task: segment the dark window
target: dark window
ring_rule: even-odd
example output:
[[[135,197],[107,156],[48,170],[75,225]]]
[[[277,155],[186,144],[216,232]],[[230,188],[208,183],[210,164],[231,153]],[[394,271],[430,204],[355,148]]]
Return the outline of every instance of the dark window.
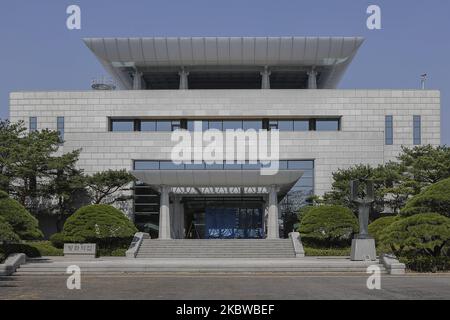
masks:
[[[30,132],[34,132],[37,131],[37,117],[30,117],[29,120],[29,130]]]
[[[221,121],[208,121],[208,125],[207,129],[214,129],[222,131],[223,129],[223,122]]]
[[[223,130],[233,130],[242,129],[243,125],[243,121],[223,121]]]
[[[184,166],[183,164],[179,165],[176,164],[171,161],[161,161],[160,164],[160,170],[184,170]]]
[[[198,124],[199,128],[199,130],[203,130],[204,131],[208,129],[208,121],[196,120],[190,120],[188,121],[187,122],[187,130],[191,132],[194,132],[195,128],[195,125]]]
[[[309,124],[309,120],[295,120],[294,123],[294,131],[309,131],[310,129],[309,130],[310,125]]]
[[[243,129],[246,130],[252,129],[257,130],[261,130],[262,128],[262,121],[256,121],[248,120],[244,120],[243,123]]]
[[[274,120],[270,120],[272,121],[269,121],[268,126],[268,130],[277,130],[278,128],[278,121]]]
[[[204,170],[205,168],[205,164],[203,163],[193,163],[189,164],[185,164],[185,169],[188,170]]]
[[[317,119],[316,122],[316,131],[339,131],[340,129],[339,119]]]
[[[393,145],[393,116],[391,115],[389,115],[385,117],[385,144],[388,145]]]
[[[278,129],[281,131],[293,131],[293,125],[294,121],[290,120],[282,120],[278,121]]]
[[[142,120],[140,126],[141,131],[147,132],[151,132],[156,131],[156,121],[154,121]]]
[[[421,137],[421,116],[417,116],[417,115],[413,117],[413,141],[414,145],[420,145],[422,144]]]
[[[135,124],[134,120],[111,120],[111,131],[116,132],[129,132],[134,131],[134,124]]]
[[[166,121],[160,120],[162,121],[157,121],[157,128],[156,130],[160,132],[168,132],[172,131],[172,122],[170,121]]]
[[[65,125],[65,118],[63,117],[57,117],[57,131],[61,141],[64,141]]]
[[[206,164],[206,169],[209,170],[223,170],[224,168],[224,164],[222,163],[217,162],[217,163]]]
[[[241,164],[233,163],[225,163],[224,165],[224,169],[227,170],[240,170],[242,169],[242,165]]]
[[[177,120],[173,121],[172,120],[171,127],[171,131],[175,131],[181,129],[181,121]]]
[[[134,170],[159,170],[159,162],[157,161],[135,161],[134,164]]]

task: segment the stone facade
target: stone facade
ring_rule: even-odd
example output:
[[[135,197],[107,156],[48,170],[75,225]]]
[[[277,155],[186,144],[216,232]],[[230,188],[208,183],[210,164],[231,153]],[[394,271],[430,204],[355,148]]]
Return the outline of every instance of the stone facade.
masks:
[[[29,117],[37,117],[38,129],[46,128],[56,130],[56,117],[65,117],[65,143],[61,151],[65,152],[82,148],[79,165],[88,174],[109,169],[132,169],[133,160],[170,160],[171,147],[170,132],[108,132],[108,117],[145,117],[165,119],[206,118],[279,118],[341,116],[341,132],[280,132],[280,153],[282,160],[315,159],[315,193],[320,196],[331,188],[332,172],[358,164],[378,165],[394,159],[403,146],[413,147],[413,115],[420,115],[422,122],[422,144],[440,145],[440,91],[414,90],[160,90],[145,91],[96,91],[74,92],[15,92],[10,95],[10,121],[23,120],[28,127]],[[394,145],[385,145],[385,115],[393,115]]]

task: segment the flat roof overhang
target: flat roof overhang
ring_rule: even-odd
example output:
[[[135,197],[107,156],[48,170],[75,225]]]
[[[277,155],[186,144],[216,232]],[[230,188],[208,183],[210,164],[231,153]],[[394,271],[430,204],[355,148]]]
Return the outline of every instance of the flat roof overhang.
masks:
[[[141,170],[135,170],[130,172],[140,181],[146,184],[158,192],[161,186],[168,186],[172,188],[172,192],[185,196],[194,195],[211,195],[262,194],[267,193],[267,187],[275,186],[279,188],[278,196],[283,196],[288,193],[302,176],[304,172],[301,170],[281,170],[273,175],[262,175],[259,170]]]
[[[308,68],[315,67],[320,71],[319,88],[327,89],[336,87],[364,40],[360,37],[154,37],[150,38],[87,38],[82,40],[119,84],[122,89],[132,89],[132,71],[156,72],[162,68],[180,67],[216,70],[223,67],[227,70],[256,67],[287,68]]]

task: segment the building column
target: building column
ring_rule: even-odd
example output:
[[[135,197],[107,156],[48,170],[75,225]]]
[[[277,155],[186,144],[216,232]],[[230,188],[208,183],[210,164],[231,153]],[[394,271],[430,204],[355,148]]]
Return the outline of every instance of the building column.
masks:
[[[179,204],[179,224],[179,238],[181,239],[185,239],[185,218],[184,205],[181,201]]]
[[[276,186],[271,186],[269,189],[269,203],[267,225],[267,239],[279,239],[279,212],[277,192],[278,191]]]
[[[267,225],[268,213],[269,207],[268,202],[269,200],[268,195],[265,195],[264,198],[263,215],[263,225],[262,227],[264,231],[264,235],[267,236]]]
[[[143,74],[140,72],[136,70],[133,76],[133,90],[142,90],[143,88]]]
[[[179,239],[183,238],[182,228],[183,230],[184,228],[184,214],[183,209],[184,209],[181,203],[181,197],[179,196],[175,196],[173,200],[173,212],[172,216],[173,222],[172,224],[173,230],[172,234],[174,239]]]
[[[317,89],[317,72],[313,67],[308,73],[307,71],[308,77],[308,89]]]
[[[188,79],[189,73],[183,67],[182,69],[179,73],[180,79],[180,84],[179,89],[181,90],[185,90],[189,89]]]
[[[264,69],[264,71],[260,73],[262,77],[262,84],[261,89],[270,89],[270,79],[271,71],[270,73],[269,69],[267,65]]]
[[[169,196],[170,188],[167,186],[162,186],[161,188],[160,209],[159,232],[159,239],[164,240],[171,239],[171,232],[170,209],[170,203]]]

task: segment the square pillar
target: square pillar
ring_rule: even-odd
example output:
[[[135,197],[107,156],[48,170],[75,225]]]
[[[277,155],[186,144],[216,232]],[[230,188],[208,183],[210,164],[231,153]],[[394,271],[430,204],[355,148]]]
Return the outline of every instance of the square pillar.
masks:
[[[173,229],[172,236],[175,239],[184,239],[184,208],[182,203],[181,202],[181,197],[179,196],[175,196],[174,195],[172,207],[173,206],[172,216],[171,214],[172,220],[172,225]]]
[[[268,215],[267,220],[267,239],[279,239],[279,210],[277,194],[278,190],[277,186],[271,186],[269,189]]]
[[[159,239],[164,240],[171,239],[171,234],[170,203],[169,196],[170,188],[167,186],[162,186],[161,189],[160,207],[159,230]]]

